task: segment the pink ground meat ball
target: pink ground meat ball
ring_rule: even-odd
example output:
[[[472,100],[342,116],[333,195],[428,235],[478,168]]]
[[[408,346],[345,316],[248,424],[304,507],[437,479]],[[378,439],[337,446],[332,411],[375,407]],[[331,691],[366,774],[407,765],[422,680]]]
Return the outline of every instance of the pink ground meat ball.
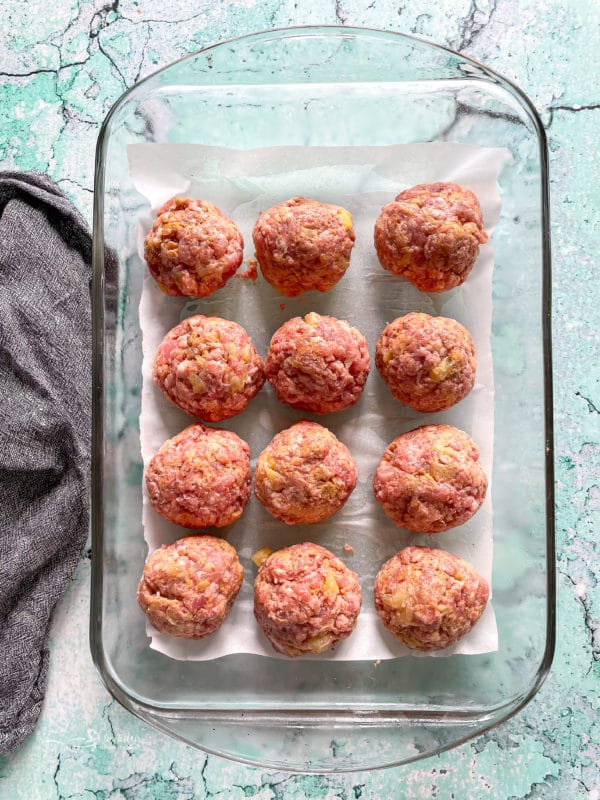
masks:
[[[348,569],[343,562],[323,547],[309,542],[284,548],[272,554],[261,563],[255,583],[254,598],[254,612],[258,623],[276,651],[290,657],[322,653],[350,635],[355,627],[362,601],[361,591],[356,574]]]
[[[346,322],[333,317],[310,313],[303,318],[297,317],[290,320],[277,330],[271,340],[266,363],[266,376],[275,389],[278,399],[294,408],[320,413],[328,413],[342,410],[358,401],[369,373],[370,365],[367,343],[363,335]]]
[[[182,638],[201,639],[215,632],[225,620],[242,585],[243,569],[234,548],[224,540],[208,535],[196,535],[182,538],[172,544],[162,546],[151,555],[146,563],[137,591],[138,604],[154,628],[161,632]]]
[[[434,412],[447,409],[463,399],[472,390],[475,380],[476,363],[474,344],[468,331],[458,322],[449,318],[432,316],[415,312],[396,319],[385,328],[377,343],[375,360],[377,369],[397,400],[421,412]]]
[[[384,564],[376,577],[374,591],[376,609],[386,628],[400,641],[411,648],[423,651],[440,650],[454,644],[469,632],[481,616],[489,598],[489,587],[485,579],[478,574],[472,566],[459,557],[444,551],[426,547],[410,546],[400,551]]]
[[[161,207],[151,230],[145,240],[144,255],[151,273],[164,293],[168,295],[202,297],[210,295],[223,286],[236,271],[242,262],[244,241],[235,223],[210,202],[191,198],[173,197]]]
[[[251,485],[250,452],[247,443],[231,431],[206,427],[200,423],[195,423],[164,443],[156,455],[151,459],[146,472],[146,485],[151,504],[158,513],[172,522],[187,528],[196,528],[212,526],[221,527],[232,523],[239,518],[249,498]]]
[[[472,439],[464,432],[450,425],[424,425],[399,436],[386,449],[375,473],[373,484],[374,494],[386,513],[397,525],[416,532],[433,533],[442,532],[462,524],[472,517],[482,504],[486,494],[488,481],[478,461],[479,451]]]
[[[355,487],[357,480],[357,468],[347,447],[335,437],[333,433],[317,423],[302,421],[276,435],[258,458],[254,478],[254,488],[257,498],[275,518],[288,524],[305,524],[323,521],[338,511],[344,504]]]
[[[261,388],[265,380],[264,365],[244,328],[236,323],[216,317],[197,315],[185,320],[171,330],[164,338],[157,352],[153,373],[154,381],[169,400],[191,415],[210,422],[217,422],[234,416],[244,410],[250,401]]]
[[[253,238],[257,259],[264,278],[282,294],[290,298],[308,290],[328,291],[341,279],[349,265],[351,252],[355,239],[352,217],[346,209],[337,206],[299,197],[294,197],[263,212],[259,217],[254,227]]]
[[[439,182],[430,184],[422,184],[401,192],[394,201],[383,208],[375,224],[375,246],[380,262],[385,269],[408,280],[423,292],[442,292],[462,284],[471,272],[479,252],[479,245],[488,241],[488,236],[484,229],[480,205],[475,195],[468,189],[455,183]]]

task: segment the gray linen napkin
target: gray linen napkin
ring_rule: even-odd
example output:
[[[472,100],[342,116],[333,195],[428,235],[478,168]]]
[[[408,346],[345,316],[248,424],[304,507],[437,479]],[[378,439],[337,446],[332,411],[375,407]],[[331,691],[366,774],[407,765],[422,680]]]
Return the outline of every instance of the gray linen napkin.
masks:
[[[73,574],[87,536],[90,433],[91,356],[90,311],[91,239],[86,223],[56,185],[42,173],[0,172],[0,753],[15,749],[31,732],[41,711],[49,658],[46,643],[52,611]]]

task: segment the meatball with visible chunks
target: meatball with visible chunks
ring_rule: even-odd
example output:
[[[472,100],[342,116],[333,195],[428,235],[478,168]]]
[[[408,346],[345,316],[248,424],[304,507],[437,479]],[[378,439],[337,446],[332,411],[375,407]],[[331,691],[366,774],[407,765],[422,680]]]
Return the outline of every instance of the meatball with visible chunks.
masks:
[[[211,526],[221,527],[232,523],[240,517],[250,495],[251,485],[250,452],[247,443],[231,431],[206,427],[200,423],[194,423],[164,443],[148,465],[145,478],[149,500],[155,511],[172,522],[187,528],[199,528]]]
[[[370,370],[370,363],[367,343],[363,335],[347,322],[328,316],[322,316],[314,312],[307,314],[304,318],[296,317],[287,322],[276,331],[271,340],[266,363],[267,378],[274,387],[279,400],[294,408],[322,414],[340,411],[356,403],[360,397]]]
[[[473,516],[483,503],[488,483],[486,475],[478,462],[479,450],[471,438],[464,432],[450,425],[438,424],[419,427],[397,437],[387,448],[377,468],[373,483],[374,494],[386,513],[397,525],[416,532],[439,533],[463,524]]]
[[[356,465],[347,447],[328,429],[314,422],[302,421],[276,435],[258,458],[254,476],[254,490],[258,499],[272,516],[286,524],[306,524],[320,522],[328,518],[341,509],[357,484],[357,470]]]
[[[443,292],[462,284],[468,277],[479,255],[479,245],[488,241],[488,235],[484,229],[481,209],[478,199],[472,191],[455,183],[439,182],[430,184],[421,184],[401,192],[394,200],[383,208],[376,222],[374,236],[375,246],[380,263],[387,270],[408,280],[423,292]]]
[[[182,538],[172,544],[162,546],[151,554],[146,563],[138,586],[137,595],[138,604],[154,628],[158,631],[182,638],[201,639],[213,633],[222,625],[234,602],[242,584],[243,570],[234,548],[224,540],[210,535],[195,535]]]
[[[448,409],[466,397],[474,386],[476,369],[475,348],[469,332],[458,322],[450,318],[430,316],[424,313],[414,312],[398,318],[386,326],[377,343],[375,359],[377,369],[396,399],[414,409],[423,412],[436,412]]]
[[[307,290],[328,291],[340,280],[348,268],[355,239],[352,217],[346,209],[336,206],[301,197],[294,197],[263,212],[259,217],[253,229],[253,238],[257,259],[264,278],[282,295],[293,297]]]
[[[230,418],[242,412],[262,387],[265,380],[264,365],[246,331],[241,325],[221,318],[196,315],[183,321],[166,334],[157,351],[153,374],[154,381],[168,399],[187,413],[204,421],[215,422]]]
[[[353,632],[361,607],[362,597],[357,575],[348,569],[341,560],[321,546],[309,542],[284,548],[271,554],[262,562],[255,581],[254,598],[254,611],[256,620],[276,651],[290,657],[321,653],[333,647]]]
[[[442,550],[412,545],[400,551],[385,563],[377,574],[374,589],[375,608],[383,623],[393,636],[410,648],[425,651],[439,650],[453,645],[469,632],[482,615],[489,598],[489,586],[470,564],[459,557]]]
[[[150,271],[162,291],[168,295],[177,296],[207,297],[225,285],[242,263],[244,242],[241,234],[234,221],[221,212],[216,206],[205,200],[174,197],[161,206],[152,228],[146,237],[144,245],[144,255]]]

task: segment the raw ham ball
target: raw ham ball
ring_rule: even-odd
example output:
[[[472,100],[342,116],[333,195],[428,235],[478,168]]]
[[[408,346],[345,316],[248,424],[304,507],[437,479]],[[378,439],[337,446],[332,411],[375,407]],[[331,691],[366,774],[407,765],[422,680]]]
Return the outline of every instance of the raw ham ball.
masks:
[[[401,192],[394,200],[383,208],[376,222],[374,238],[376,251],[381,264],[387,270],[410,281],[420,290],[426,292],[443,292],[462,284],[471,272],[479,253],[479,245],[487,242],[488,236],[484,228],[479,201],[472,191],[455,183],[439,182],[430,184],[421,184]]]
[[[172,522],[187,528],[198,528],[212,526],[221,527],[232,523],[240,517],[249,498],[251,486],[250,453],[247,443],[231,431],[206,427],[200,423],[195,423],[164,443],[158,452],[150,461],[145,476],[149,499],[155,511]]]
[[[457,556],[441,550],[426,547],[410,546],[400,551],[383,565],[376,577],[374,589],[375,608],[385,626],[395,638],[411,648],[423,651],[439,650],[453,645],[470,631],[481,616],[489,598],[489,586],[470,564]]]
[[[275,518],[288,524],[303,524],[319,522],[328,518],[340,509],[356,486],[357,478],[357,468],[347,447],[326,428],[314,422],[302,421],[276,435],[258,458],[254,476],[254,490],[258,499]]]
[[[209,296],[224,285],[242,263],[244,242],[241,234],[234,221],[221,212],[216,206],[205,200],[174,197],[161,206],[152,228],[145,239],[144,255],[151,273],[161,289],[168,295],[202,297]]]
[[[294,408],[323,414],[342,410],[356,403],[360,396],[370,371],[370,364],[367,343],[363,335],[348,323],[330,316],[322,316],[314,312],[307,314],[304,318],[296,317],[288,321],[276,331],[271,340],[266,363],[266,376],[275,389],[278,399]]]
[[[475,382],[476,361],[474,344],[468,331],[458,322],[450,318],[430,316],[424,313],[414,312],[398,318],[386,326],[377,343],[375,360],[378,371],[396,399],[414,409],[423,412],[436,412],[450,408],[469,394]]]
[[[161,546],[148,558],[137,591],[138,604],[154,628],[161,632],[182,638],[201,639],[215,632],[225,620],[242,585],[243,569],[234,548],[224,540],[210,535],[195,535],[182,538],[172,544]]]
[[[244,328],[238,324],[221,318],[198,315],[186,319],[166,334],[157,351],[153,374],[154,381],[169,400],[191,415],[210,422],[217,422],[234,416],[244,410],[250,401],[262,387],[265,380],[264,365]]]
[[[294,197],[287,201],[271,207],[260,215],[253,229],[253,238],[257,259],[264,278],[283,295],[292,297],[308,290],[329,291],[342,277],[350,264],[350,256],[355,239],[352,217],[347,210],[338,206],[300,197]]]
[[[377,468],[373,483],[374,494],[386,513],[397,525],[416,532],[439,533],[462,524],[472,517],[480,507],[486,495],[488,480],[479,463],[479,450],[471,438],[464,432],[450,425],[436,424],[420,427],[398,436],[387,448]]]
[[[321,546],[309,542],[280,549],[262,561],[255,581],[254,598],[254,611],[256,620],[276,651],[290,657],[321,653],[333,647],[353,632],[361,607],[362,597],[357,575],[346,567],[341,560]]]

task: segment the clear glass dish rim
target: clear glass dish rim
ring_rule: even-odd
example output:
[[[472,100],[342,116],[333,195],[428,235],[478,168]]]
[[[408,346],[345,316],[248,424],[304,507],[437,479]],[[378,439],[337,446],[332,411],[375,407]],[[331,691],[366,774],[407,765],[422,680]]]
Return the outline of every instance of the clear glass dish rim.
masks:
[[[186,743],[218,756],[224,755],[174,731],[162,720],[181,716],[206,720],[225,720],[235,725],[230,711],[160,708],[141,702],[130,695],[108,665],[104,656],[102,634],[103,568],[103,521],[102,498],[103,455],[104,283],[104,150],[112,117],[128,98],[144,84],[177,65],[219,48],[253,41],[293,38],[302,35],[337,37],[375,35],[392,40],[403,40],[424,48],[439,50],[475,67],[489,82],[499,85],[515,98],[530,118],[538,140],[540,161],[542,277],[542,332],[545,448],[546,590],[546,645],[534,680],[528,690],[517,697],[481,712],[442,713],[444,719],[480,721],[481,725],[461,738],[431,751],[383,764],[379,768],[388,768],[435,755],[457,746],[501,724],[519,712],[537,694],[551,667],[556,645],[556,571],[555,538],[554,441],[551,324],[551,262],[549,180],[547,138],[539,113],[527,95],[512,81],[471,57],[412,34],[369,27],[326,25],[305,25],[268,29],[227,39],[197,50],[160,68],[126,90],[111,107],[100,129],[96,148],[93,215],[92,332],[92,415],[91,512],[92,553],[89,640],[92,657],[102,681],[112,696],[125,708],[151,725]],[[396,720],[427,717],[422,711],[399,710],[395,715],[375,710],[368,714],[332,709],[312,712],[274,709],[244,712],[244,721],[284,719],[290,727],[314,721],[317,727],[335,719],[342,719],[360,727],[376,727],[379,720],[385,726]],[[255,767],[258,761],[232,755],[227,757]],[[290,768],[291,772],[322,773],[327,770]],[[337,768],[335,772],[353,772],[362,768]]]

